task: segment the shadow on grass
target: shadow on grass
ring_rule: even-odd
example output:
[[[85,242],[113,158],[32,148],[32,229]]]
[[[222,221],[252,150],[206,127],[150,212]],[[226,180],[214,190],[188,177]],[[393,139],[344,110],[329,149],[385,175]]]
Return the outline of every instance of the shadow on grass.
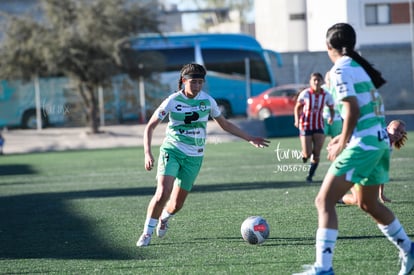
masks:
[[[30,165],[20,164],[8,164],[4,165],[0,165],[0,176],[20,175],[34,174],[37,173]]]
[[[0,259],[27,259],[34,258],[69,259],[143,259],[145,254],[132,248],[127,252],[120,249],[99,233],[99,226],[82,216],[82,212],[77,213],[66,207],[67,200],[72,199],[124,196],[130,195],[131,190],[113,189],[115,190],[96,190],[76,192],[48,193],[21,195],[0,197]],[[153,192],[153,188],[144,189],[142,190],[133,190],[132,193],[137,192],[144,192],[148,194]]]
[[[316,184],[310,184],[303,181],[299,181],[293,182],[295,181],[283,182],[279,181],[277,182],[258,182],[238,183],[234,183],[212,184],[207,185],[205,184],[199,185],[195,185],[192,190],[192,192],[210,192],[233,191],[254,190],[267,189],[282,189],[299,187],[308,186],[310,187]]]
[[[282,237],[270,237],[263,243],[259,246],[315,246],[315,237],[294,237],[290,238]],[[190,243],[192,242],[196,244],[202,242],[206,243],[210,243],[216,240],[222,240],[228,242],[246,243],[240,236],[235,237],[229,237],[207,238],[195,238],[191,241],[192,240],[186,240],[185,243]],[[350,241],[367,240],[378,239],[386,241],[386,237],[383,235],[373,235],[371,236],[338,236],[338,241]],[[414,235],[411,234],[408,235],[411,239]]]
[[[66,201],[73,199],[104,198],[136,196],[149,196],[154,195],[155,187],[151,187],[95,190],[52,193],[29,194],[0,197],[0,242],[1,246],[0,258],[13,258],[17,259],[34,258],[81,259],[138,259],[144,257],[135,253],[128,253],[114,247],[109,240],[104,240],[98,232],[98,226],[82,216],[82,213],[75,213],[66,207]],[[256,182],[254,183],[230,183],[194,186],[194,192],[217,192],[237,190],[292,188],[305,185],[303,182]]]

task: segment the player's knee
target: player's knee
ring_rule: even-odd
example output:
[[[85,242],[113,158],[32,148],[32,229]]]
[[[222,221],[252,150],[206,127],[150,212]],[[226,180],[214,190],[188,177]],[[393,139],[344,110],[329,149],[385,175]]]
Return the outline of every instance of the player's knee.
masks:
[[[168,200],[170,196],[171,190],[161,189],[163,190],[157,190],[154,196],[154,199],[156,203],[165,204]]]
[[[168,212],[173,213],[175,213],[179,211],[183,207],[184,203],[184,201],[175,200],[171,201],[171,199],[168,204]]]
[[[319,195],[317,196],[316,197],[314,201],[315,207],[319,210],[321,210],[325,208],[324,205],[325,207],[325,200],[321,197]]]
[[[317,209],[319,213],[331,213],[335,210],[335,206],[337,202],[337,200],[335,201],[328,197],[324,194],[318,194],[315,199],[314,202],[314,204]]]
[[[373,212],[374,208],[375,210],[375,205],[373,205],[373,203],[368,202],[364,201],[360,201],[356,199],[355,202],[355,203],[360,209],[369,214],[369,213]]]

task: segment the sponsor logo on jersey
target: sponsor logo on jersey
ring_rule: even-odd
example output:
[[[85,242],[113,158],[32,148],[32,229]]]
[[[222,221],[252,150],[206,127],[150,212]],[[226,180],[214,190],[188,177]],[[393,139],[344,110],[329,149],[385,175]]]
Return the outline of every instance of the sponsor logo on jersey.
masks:
[[[165,110],[161,109],[162,110],[159,110],[158,114],[158,118],[161,119],[163,119],[166,115],[167,114]]]
[[[182,111],[182,106],[183,105],[179,104],[175,106],[175,109],[178,111]]]

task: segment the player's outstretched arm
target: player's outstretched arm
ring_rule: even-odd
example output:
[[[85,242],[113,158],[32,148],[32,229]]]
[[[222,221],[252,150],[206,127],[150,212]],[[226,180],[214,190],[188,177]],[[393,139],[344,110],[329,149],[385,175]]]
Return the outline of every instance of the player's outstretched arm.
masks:
[[[231,122],[229,121],[221,115],[221,116],[214,118],[215,120],[223,130],[243,139],[247,141],[254,146],[259,148],[268,147],[270,142],[270,141],[265,139],[261,137],[255,137],[250,135]]]

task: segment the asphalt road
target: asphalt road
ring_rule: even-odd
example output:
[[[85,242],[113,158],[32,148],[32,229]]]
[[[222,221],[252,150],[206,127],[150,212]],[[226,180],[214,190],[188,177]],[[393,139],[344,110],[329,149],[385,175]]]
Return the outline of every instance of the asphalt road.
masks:
[[[92,135],[88,133],[88,128],[83,127],[77,128],[48,128],[41,130],[27,130],[15,129],[11,130],[3,129],[2,133],[5,139],[3,151],[4,155],[13,154],[54,151],[75,150],[139,146],[143,146],[143,134],[145,125],[140,124],[138,125],[123,125],[105,126],[101,127],[102,133]],[[275,129],[265,129],[271,125],[258,120],[251,120],[243,118],[229,119],[248,133],[257,136],[268,137],[270,132],[275,132]],[[210,121],[207,128],[207,143],[218,143],[235,141],[240,139],[227,133],[220,128],[214,121]],[[414,109],[407,111],[394,111],[387,113],[386,117],[388,122],[394,119],[402,119],[406,122],[408,131],[414,131]],[[164,137],[166,122],[156,128],[153,136],[152,145],[160,145]],[[291,127],[290,124],[285,127]]]
[[[55,151],[91,149],[141,146],[143,145],[143,134],[145,125],[124,125],[104,126],[99,129],[103,132],[99,134],[88,134],[89,129],[84,127],[74,128],[48,128],[40,130],[4,129],[2,133],[5,140],[3,151],[4,155],[13,154]],[[234,141],[240,139],[227,133],[220,128],[214,121],[210,121],[207,130],[208,138],[207,143],[217,143]],[[231,121],[251,134],[263,136],[265,134],[262,122],[258,121],[251,121],[243,119],[232,119]],[[166,123],[162,123],[156,128],[153,135],[152,145],[160,145],[165,136],[165,131]]]

